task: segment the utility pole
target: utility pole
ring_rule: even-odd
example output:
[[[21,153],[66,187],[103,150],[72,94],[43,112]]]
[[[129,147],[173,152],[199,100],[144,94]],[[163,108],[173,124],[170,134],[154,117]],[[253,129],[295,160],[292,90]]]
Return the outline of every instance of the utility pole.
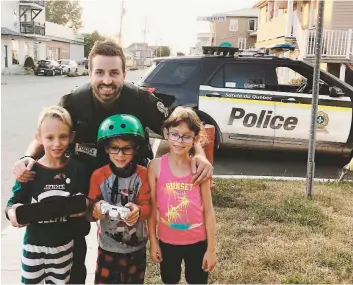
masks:
[[[147,16],[145,16],[145,21],[143,33],[144,41],[144,46],[145,52],[144,52],[142,57],[143,63],[142,65],[144,66],[146,56],[147,50],[146,35],[147,31],[148,33],[147,28]]]
[[[316,139],[317,117],[319,91],[320,67],[321,56],[322,50],[323,23],[324,9],[325,0],[319,0],[318,5],[318,14],[316,32],[315,55],[315,60],[313,80],[312,102],[311,115],[311,120],[310,133],[308,155],[307,168],[306,191],[306,196],[311,198],[312,194],[312,188],[314,176],[315,168],[315,147]]]
[[[121,0],[121,7],[120,22],[119,40],[119,45],[122,46],[122,26],[123,22],[124,10],[124,0]]]
[[[160,38],[159,49],[159,57],[161,57],[162,41],[162,38]]]

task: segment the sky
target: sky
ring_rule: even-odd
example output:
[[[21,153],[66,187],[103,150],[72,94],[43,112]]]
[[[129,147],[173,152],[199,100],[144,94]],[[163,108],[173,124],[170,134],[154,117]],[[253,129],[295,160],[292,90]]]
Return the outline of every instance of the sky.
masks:
[[[124,14],[122,29],[122,44],[124,48],[133,42],[144,42],[144,31],[146,21],[146,42],[150,45],[167,45],[171,47],[173,53],[180,52],[188,53],[190,47],[196,43],[196,34],[199,32],[209,32],[209,22],[200,22],[196,20],[198,16],[208,16],[212,14],[246,8],[250,8],[258,1],[252,0],[146,0],[124,0],[125,16]],[[92,32],[95,30],[108,36],[118,36],[120,25],[121,0],[80,0],[83,11],[82,19],[83,23],[82,32]]]

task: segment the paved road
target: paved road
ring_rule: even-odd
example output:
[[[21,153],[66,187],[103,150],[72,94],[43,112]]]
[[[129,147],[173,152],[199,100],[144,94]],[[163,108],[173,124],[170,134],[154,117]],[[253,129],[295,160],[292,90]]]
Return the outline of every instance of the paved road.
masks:
[[[52,77],[18,76],[2,76],[2,84],[1,88],[2,94],[2,113],[2,136],[1,140],[2,160],[2,187],[1,196],[2,200],[1,204],[3,209],[9,197],[14,178],[11,172],[12,165],[17,159],[23,155],[28,144],[33,138],[38,114],[42,107],[57,103],[62,95],[68,92],[77,86],[87,82],[88,77],[67,78],[58,76]],[[298,154],[276,153],[244,150],[225,149],[217,151],[215,159],[215,174],[225,174],[271,176],[282,176],[305,177],[306,169],[306,153]],[[339,172],[341,168],[347,160],[335,157],[323,156],[317,156],[316,177],[325,178],[337,178]],[[131,81],[137,82],[145,71],[128,71],[127,79]],[[166,144],[162,142],[158,151],[158,155],[165,153],[167,151]],[[8,223],[4,216],[3,211],[1,211],[2,225],[2,230]]]

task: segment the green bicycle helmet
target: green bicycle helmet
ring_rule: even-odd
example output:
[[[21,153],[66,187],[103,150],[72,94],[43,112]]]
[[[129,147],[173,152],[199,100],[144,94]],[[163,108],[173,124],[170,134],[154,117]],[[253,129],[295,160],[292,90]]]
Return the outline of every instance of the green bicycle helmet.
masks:
[[[117,137],[128,137],[139,142],[144,141],[145,137],[144,133],[144,129],[140,121],[135,116],[126,114],[119,114],[108,117],[100,124],[98,131],[97,138],[98,144],[105,140],[110,138]]]

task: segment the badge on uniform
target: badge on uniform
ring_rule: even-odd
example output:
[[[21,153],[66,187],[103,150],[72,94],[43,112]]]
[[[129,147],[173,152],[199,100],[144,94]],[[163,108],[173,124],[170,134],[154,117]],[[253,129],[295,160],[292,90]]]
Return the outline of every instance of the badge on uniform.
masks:
[[[93,157],[97,157],[97,149],[92,147],[87,146],[87,145],[76,143],[75,148],[75,150],[76,154],[81,153],[83,153],[89,155]]]
[[[157,109],[163,114],[165,118],[167,118],[169,114],[168,108],[166,108],[162,102],[158,101],[157,104]]]

